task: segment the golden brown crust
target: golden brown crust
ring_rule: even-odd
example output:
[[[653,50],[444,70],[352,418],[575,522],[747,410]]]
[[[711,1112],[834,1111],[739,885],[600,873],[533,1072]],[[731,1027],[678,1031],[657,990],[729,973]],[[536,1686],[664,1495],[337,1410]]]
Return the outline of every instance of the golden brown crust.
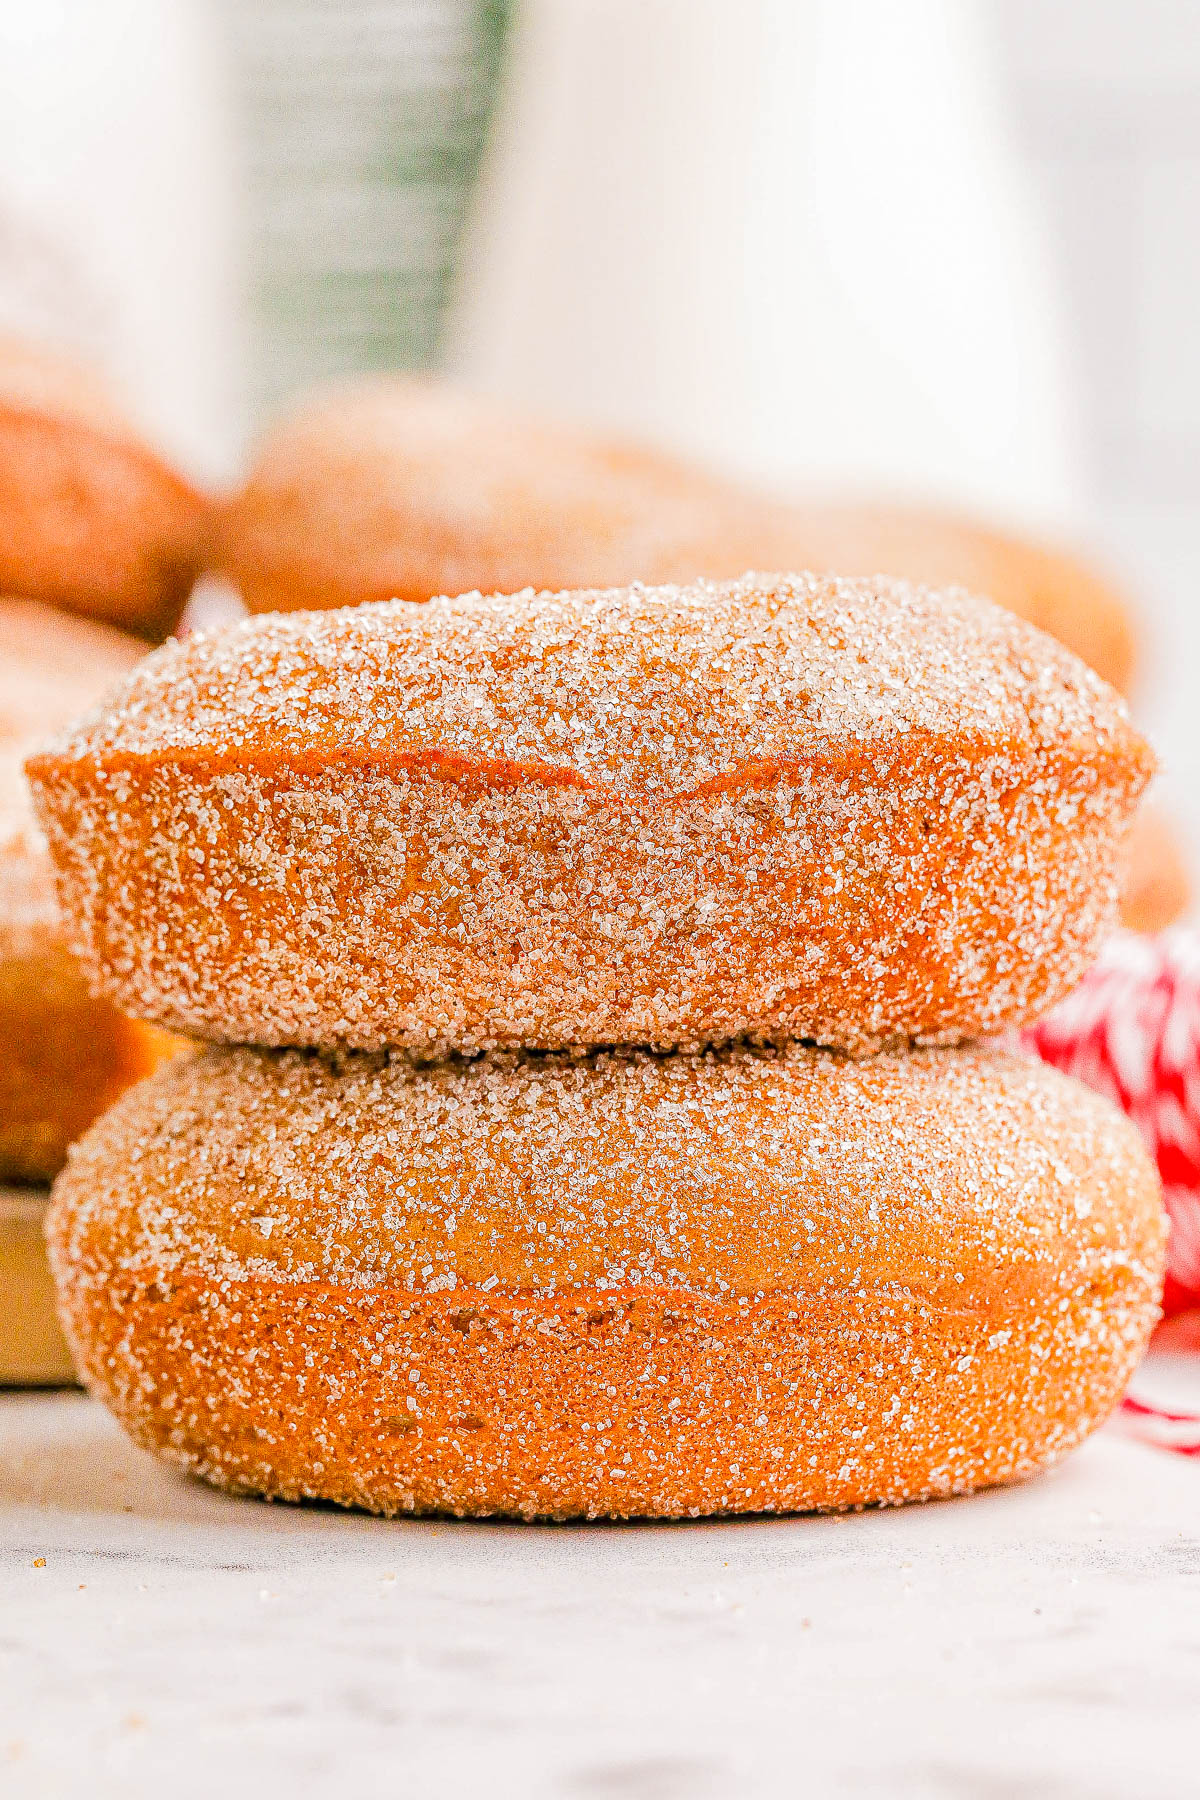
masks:
[[[0,1385],[41,1386],[74,1383],[74,1367],[57,1318],[54,1292],[47,1265],[43,1226],[49,1195],[46,1189],[0,1187]]]
[[[0,339],[0,591],[23,595],[160,641],[175,627],[199,567],[208,503],[143,440],[97,378],[58,355],[13,339]]]
[[[1120,922],[1133,931],[1151,934],[1167,929],[1188,911],[1194,897],[1191,871],[1174,821],[1153,805],[1139,809],[1130,831],[1128,868],[1120,899]]]
[[[932,586],[960,586],[989,597],[1057,637],[1123,692],[1131,679],[1134,635],[1125,598],[1079,559],[965,519],[916,507],[861,505],[792,506],[767,500],[658,452],[514,415],[478,397],[419,378],[383,377],[320,394],[275,428],[264,443],[244,488],[216,516],[214,560],[239,587],[251,611],[332,607],[397,598],[421,601],[443,594],[575,587],[731,578],[750,568],[801,568],[861,575],[882,574]]]
[[[858,1062],[797,1047],[690,1055],[507,1056],[418,1067],[404,1058],[212,1049],[136,1088],[87,1134],[56,1186],[48,1238],[68,1333],[85,1378],[139,1441],[225,1487],[374,1508],[557,1516],[801,1509],[909,1499],[1018,1478],[1054,1460],[1103,1418],[1117,1398],[1156,1318],[1165,1232],[1156,1175],[1133,1129],[1109,1104],[1035,1062],[982,1049],[918,1052]]]
[[[228,1041],[424,1048],[690,1042],[792,1035],[860,1050],[912,1039],[941,1042],[1024,1023],[1078,980],[1113,915],[1126,822],[1152,764],[1115,695],[1064,650],[988,603],[879,583],[750,576],[740,584],[397,604],[261,619],[164,649],[143,665],[114,704],[29,766],[76,948],[94,981],[122,1008],[176,1030]]]

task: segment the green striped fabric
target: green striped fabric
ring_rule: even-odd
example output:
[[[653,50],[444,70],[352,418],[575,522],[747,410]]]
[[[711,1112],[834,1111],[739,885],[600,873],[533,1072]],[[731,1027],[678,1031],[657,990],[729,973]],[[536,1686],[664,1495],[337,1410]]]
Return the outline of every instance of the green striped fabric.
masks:
[[[433,361],[469,193],[483,146],[503,45],[509,0],[225,0],[224,14],[234,79],[250,291],[251,404],[258,417],[312,382],[374,367],[426,367]]]

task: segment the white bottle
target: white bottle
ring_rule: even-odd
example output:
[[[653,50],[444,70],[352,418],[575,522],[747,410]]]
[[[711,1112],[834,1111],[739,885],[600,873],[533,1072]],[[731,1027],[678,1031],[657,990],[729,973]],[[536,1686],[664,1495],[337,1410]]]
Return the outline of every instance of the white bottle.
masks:
[[[241,445],[240,298],[235,252],[234,183],[219,41],[208,5],[197,0],[0,0],[0,329],[61,346],[92,362],[118,384],[148,430],[194,474],[208,479],[229,473]]]
[[[1006,140],[984,21],[975,0],[568,0],[523,0],[516,19],[507,77],[447,335],[447,364],[472,384],[539,409],[637,433],[786,490],[861,490],[952,501],[1029,524],[1062,523],[1078,510],[1080,475],[1055,291],[1043,260],[1035,213]]]

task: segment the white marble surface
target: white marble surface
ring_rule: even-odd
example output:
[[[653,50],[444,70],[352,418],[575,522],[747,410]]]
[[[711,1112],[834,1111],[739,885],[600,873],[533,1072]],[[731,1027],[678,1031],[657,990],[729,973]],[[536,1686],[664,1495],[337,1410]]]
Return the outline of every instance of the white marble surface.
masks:
[[[1196,1795],[1200,1674],[1200,1463],[1148,1449],[1110,1427],[1058,1472],[1021,1490],[860,1517],[632,1527],[537,1527],[388,1521],[230,1500],[174,1476],[128,1445],[100,1408],[75,1395],[0,1396],[0,1791],[7,1800],[58,1795],[173,1800],[197,1796],[519,1796],[521,1800],[755,1800],[759,1796],[1102,1800]],[[1176,1368],[1164,1375],[1200,1396],[1200,1375]]]

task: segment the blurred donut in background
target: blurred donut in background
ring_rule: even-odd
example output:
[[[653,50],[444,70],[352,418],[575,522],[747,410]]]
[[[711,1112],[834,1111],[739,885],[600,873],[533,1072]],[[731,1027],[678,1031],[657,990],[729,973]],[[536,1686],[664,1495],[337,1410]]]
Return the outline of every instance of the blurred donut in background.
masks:
[[[264,439],[243,489],[218,514],[212,563],[235,584],[251,611],[330,607],[398,597],[421,602],[437,594],[571,588],[735,577],[748,569],[883,574],[941,587],[954,584],[988,596],[1063,641],[1117,688],[1128,688],[1134,661],[1134,632],[1124,598],[1078,559],[970,521],[916,508],[843,504],[797,506],[747,491],[658,451],[531,419],[434,380],[389,375],[322,392],[276,426]]]
[[[109,626],[70,616],[38,601],[0,596],[0,750],[7,751],[15,741],[20,744],[51,732],[91,706],[147,653],[145,643]]]
[[[21,762],[38,735],[60,727],[96,700],[140,659],[144,645],[109,628],[68,618],[32,601],[0,600],[0,1182],[47,1182],[60,1170],[71,1141],[131,1083],[150,1071],[172,1043],[161,1032],[125,1019],[109,1003],[93,1000],[61,930],[51,868],[21,771]]]
[[[0,1384],[57,1384],[73,1379],[72,1365],[57,1322],[42,1233],[49,1183],[65,1163],[69,1145],[130,1086],[179,1045],[157,1029],[128,1020],[107,1002],[93,999],[62,930],[48,854],[33,814],[20,763],[37,739],[88,708],[145,654],[143,642],[104,625],[68,616],[34,600],[0,599]]]
[[[68,1147],[129,1085],[147,1075],[177,1044],[155,1029],[127,1019],[108,1003],[94,999],[62,933],[51,873],[40,841],[6,808],[0,818],[0,1182],[48,1182],[65,1163]],[[8,785],[10,752],[0,752],[0,785]]]
[[[0,591],[30,597],[159,642],[174,629],[199,569],[207,507],[205,499],[143,438],[99,376],[59,353],[14,337],[0,337]]]
[[[1136,636],[1130,607],[1124,596],[1097,571],[1073,554],[1007,533],[966,517],[915,506],[836,503],[777,509],[778,549],[787,561],[803,556],[807,567],[851,573],[880,572],[934,587],[959,586],[986,596],[1057,638],[1120,691],[1128,692],[1135,669]]]
[[[1153,804],[1142,806],[1135,815],[1130,828],[1128,869],[1120,901],[1120,920],[1125,927],[1140,934],[1156,934],[1179,920],[1189,909],[1193,896],[1192,877],[1174,821]]]
[[[251,611],[326,608],[394,598],[424,601],[436,595],[617,585],[744,572],[752,534],[747,502],[701,472],[659,453],[527,418],[432,380],[397,376],[377,378],[321,393],[275,427],[263,441],[244,487],[217,519],[214,563],[235,583]]]

